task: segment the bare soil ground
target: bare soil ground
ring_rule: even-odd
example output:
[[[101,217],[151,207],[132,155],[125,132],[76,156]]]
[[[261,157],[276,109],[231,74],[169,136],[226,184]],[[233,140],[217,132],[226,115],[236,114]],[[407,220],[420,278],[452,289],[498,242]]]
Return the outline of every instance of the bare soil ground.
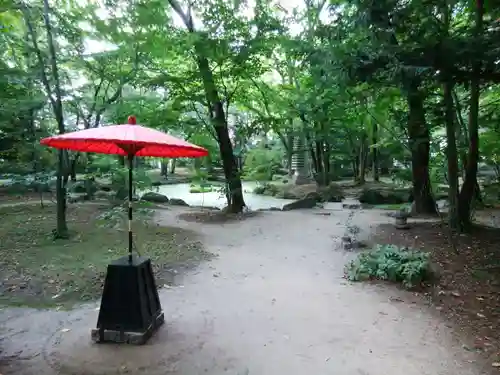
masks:
[[[161,299],[167,322],[146,346],[138,347],[89,344],[90,329],[95,326],[97,317],[96,304],[89,304],[70,311],[19,309],[5,309],[1,312],[3,363],[2,374],[41,375],[181,374],[186,375],[254,374],[263,375],[290,374],[401,375],[473,375],[490,373],[493,367],[474,351],[468,350],[470,343],[467,336],[454,332],[449,323],[424,304],[420,296],[388,286],[346,282],[343,278],[344,264],[355,256],[355,252],[345,252],[339,246],[346,224],[359,226],[358,238],[368,238],[373,227],[386,223],[391,219],[375,211],[357,211],[348,224],[349,210],[330,211],[330,215],[318,215],[316,211],[267,212],[235,221],[203,223],[186,221],[179,217],[186,209],[175,209],[159,210],[156,218],[157,224],[194,230],[201,234],[206,250],[218,256],[176,279],[177,286],[161,289]]]
[[[438,283],[424,294],[433,308],[445,318],[454,324],[455,329],[472,337],[471,343],[464,348],[479,353],[491,363],[500,366],[500,332],[498,328],[500,321],[500,313],[498,309],[500,300],[500,250],[498,246],[500,240],[500,229],[496,228],[477,226],[470,235],[452,236],[451,242],[448,228],[439,222],[421,222],[412,224],[409,230],[396,230],[392,224],[386,224],[378,227],[372,239],[378,243],[388,243],[420,249],[430,253],[433,263],[437,265],[440,278]]]

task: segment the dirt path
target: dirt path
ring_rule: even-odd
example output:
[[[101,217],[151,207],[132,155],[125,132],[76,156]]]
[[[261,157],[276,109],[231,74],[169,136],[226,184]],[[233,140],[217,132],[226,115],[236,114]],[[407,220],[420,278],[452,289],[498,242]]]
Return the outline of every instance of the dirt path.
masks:
[[[200,228],[207,248],[220,256],[178,280],[182,286],[162,290],[161,297],[167,323],[145,347],[135,347],[89,344],[89,330],[95,325],[97,314],[94,304],[69,313],[13,309],[2,312],[0,317],[4,330],[2,346],[5,354],[18,356],[21,369],[4,367],[2,374],[39,375],[67,374],[108,375],[120,373],[158,375],[234,374],[277,375],[331,374],[342,375],[474,375],[484,373],[474,365],[473,354],[464,350],[444,323],[421,307],[393,298],[397,293],[392,289],[363,284],[349,284],[342,277],[344,264],[353,255],[338,248],[338,237],[343,235],[348,211],[335,211],[329,216],[316,215],[312,212],[271,212],[240,222],[222,225],[202,225],[177,221],[175,210],[159,212],[158,219],[163,224]],[[378,221],[382,222],[388,219],[373,212],[356,213],[353,223],[365,230]]]

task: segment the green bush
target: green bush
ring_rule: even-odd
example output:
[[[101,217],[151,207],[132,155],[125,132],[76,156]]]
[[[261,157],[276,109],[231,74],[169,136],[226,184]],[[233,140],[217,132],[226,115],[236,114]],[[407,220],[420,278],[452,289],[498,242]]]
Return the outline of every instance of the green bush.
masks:
[[[243,174],[242,178],[245,180],[262,181],[270,181],[273,175],[281,170],[281,163],[282,155],[278,152],[274,150],[270,150],[265,148],[258,147],[248,151],[246,155],[243,170]]]
[[[128,168],[120,167],[112,170],[111,177],[111,187],[114,192],[116,192],[116,197],[119,199],[125,199],[128,195]],[[152,180],[144,169],[140,168],[133,171],[133,190],[153,190]]]
[[[119,161],[116,157],[107,155],[94,155],[91,163],[86,164],[86,172],[91,173],[98,174],[96,175],[113,173],[114,170],[123,168]]]
[[[412,181],[412,170],[409,168],[394,168],[391,172],[391,178],[393,182],[398,183],[404,183]]]
[[[359,254],[357,258],[346,265],[345,273],[348,280],[352,281],[383,280],[400,283],[406,288],[410,288],[421,285],[422,283],[432,281],[433,277],[430,265],[429,255],[426,253],[406,248],[401,248],[394,245],[378,245],[373,249]]]

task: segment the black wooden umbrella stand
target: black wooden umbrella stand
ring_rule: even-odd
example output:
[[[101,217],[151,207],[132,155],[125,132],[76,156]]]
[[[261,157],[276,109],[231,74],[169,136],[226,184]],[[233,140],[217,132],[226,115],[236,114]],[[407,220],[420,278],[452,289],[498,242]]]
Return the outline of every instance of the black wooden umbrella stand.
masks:
[[[111,342],[144,345],[157,329],[164,323],[164,319],[150,259],[133,254],[132,211],[133,164],[134,154],[129,152],[128,159],[129,167],[128,190],[128,255],[114,261],[108,265],[103,291],[97,326],[91,333],[91,337],[94,342]]]

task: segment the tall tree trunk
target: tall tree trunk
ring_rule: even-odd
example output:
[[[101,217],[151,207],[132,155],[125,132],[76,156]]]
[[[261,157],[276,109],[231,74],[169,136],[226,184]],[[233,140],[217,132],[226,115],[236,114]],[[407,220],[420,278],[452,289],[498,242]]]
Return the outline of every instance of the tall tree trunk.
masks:
[[[479,155],[479,136],[478,132],[479,128],[478,120],[479,114],[480,78],[481,63],[480,56],[476,55],[473,63],[472,72],[469,117],[469,147],[464,181],[459,195],[460,205],[459,216],[463,230],[469,230],[471,226],[471,207],[477,184],[477,174]],[[474,37],[479,39],[483,31],[483,25],[484,5],[483,0],[476,0],[475,24]]]
[[[372,168],[373,178],[375,182],[379,182],[379,154],[378,149],[375,145],[377,144],[378,140],[378,125],[376,121],[372,121]]]
[[[363,134],[361,139],[359,151],[359,164],[358,162],[359,168],[358,181],[360,184],[364,184],[365,182],[366,166],[367,157],[366,146],[366,134]]]
[[[170,174],[175,174],[177,160],[178,159],[174,158],[172,160],[171,158],[170,170]]]
[[[160,175],[165,177],[166,179],[168,175],[168,159],[164,158],[162,160],[161,158],[160,171]]]
[[[325,184],[328,185],[330,184],[332,176],[331,173],[331,164],[330,157],[331,147],[329,142],[325,141],[323,145],[323,158],[324,166],[325,180]]]
[[[73,159],[70,160],[69,171],[69,175],[72,182],[74,182],[77,180],[77,176],[76,170],[78,163],[80,155],[80,153],[76,153],[76,155],[74,155]]]
[[[30,35],[34,51],[37,57],[41,80],[49,98],[58,127],[59,134],[64,134],[65,130],[64,117],[62,105],[62,95],[53,34],[50,18],[50,10],[48,0],[43,0],[43,17],[49,52],[49,63],[51,75],[50,81],[46,73],[46,62],[43,54],[39,47],[36,32],[31,19],[30,9],[25,4],[21,7],[28,31]],[[66,169],[65,154],[64,150],[59,150],[58,155],[57,178],[56,192],[57,212],[56,228],[54,231],[54,238],[68,238],[68,231],[66,217],[66,189],[63,181]],[[53,80],[53,90],[51,84],[51,80]]]
[[[353,172],[353,178],[355,182],[358,182],[359,176],[359,166],[358,157],[356,154],[355,158],[354,156],[351,163]]]
[[[223,104],[220,97],[210,65],[205,53],[205,45],[201,37],[195,44],[196,62],[202,79],[207,101],[210,104],[213,115],[213,122],[221,156],[227,187],[226,196],[228,200],[228,207],[229,211],[234,213],[241,212],[245,206],[241,181],[231,141]],[[172,8],[182,19],[189,33],[194,34],[196,33],[191,12],[191,6],[188,7],[188,11],[184,12],[177,0],[168,0]],[[202,36],[199,33],[198,37]]]
[[[424,103],[422,94],[419,90],[417,82],[409,82],[407,89],[407,99],[409,110],[408,128],[409,144],[412,156],[412,171],[413,193],[416,213],[436,214],[436,209],[435,202],[432,195],[429,173],[430,134],[425,119]]]
[[[443,86],[443,97],[447,142],[446,153],[447,157],[448,175],[449,191],[448,195],[449,201],[449,209],[448,218],[450,227],[458,231],[460,230],[460,220],[458,215],[459,207],[458,193],[459,189],[458,179],[459,175],[458,156],[456,138],[456,126],[454,109],[452,93],[453,89],[452,77],[445,76]]]
[[[51,24],[49,17],[50,12],[49,7],[48,0],[44,0],[44,21],[47,35],[47,39],[49,50],[51,70],[54,81],[54,86],[55,98],[53,102],[53,108],[58,126],[59,134],[65,134],[65,128],[62,101],[62,95],[60,85],[59,73],[57,64],[57,60]],[[56,190],[57,210],[57,222],[56,226],[55,237],[64,239],[69,237],[66,216],[66,187],[63,183],[63,176],[65,172],[65,168],[64,155],[62,149],[59,152],[59,157],[57,175],[57,186]]]
[[[293,153],[293,141],[294,137],[292,132],[288,131],[286,135],[286,145],[284,142],[284,146],[286,150],[287,163],[288,175],[291,178],[293,176],[294,172],[292,165]],[[293,122],[292,120],[289,121]]]

